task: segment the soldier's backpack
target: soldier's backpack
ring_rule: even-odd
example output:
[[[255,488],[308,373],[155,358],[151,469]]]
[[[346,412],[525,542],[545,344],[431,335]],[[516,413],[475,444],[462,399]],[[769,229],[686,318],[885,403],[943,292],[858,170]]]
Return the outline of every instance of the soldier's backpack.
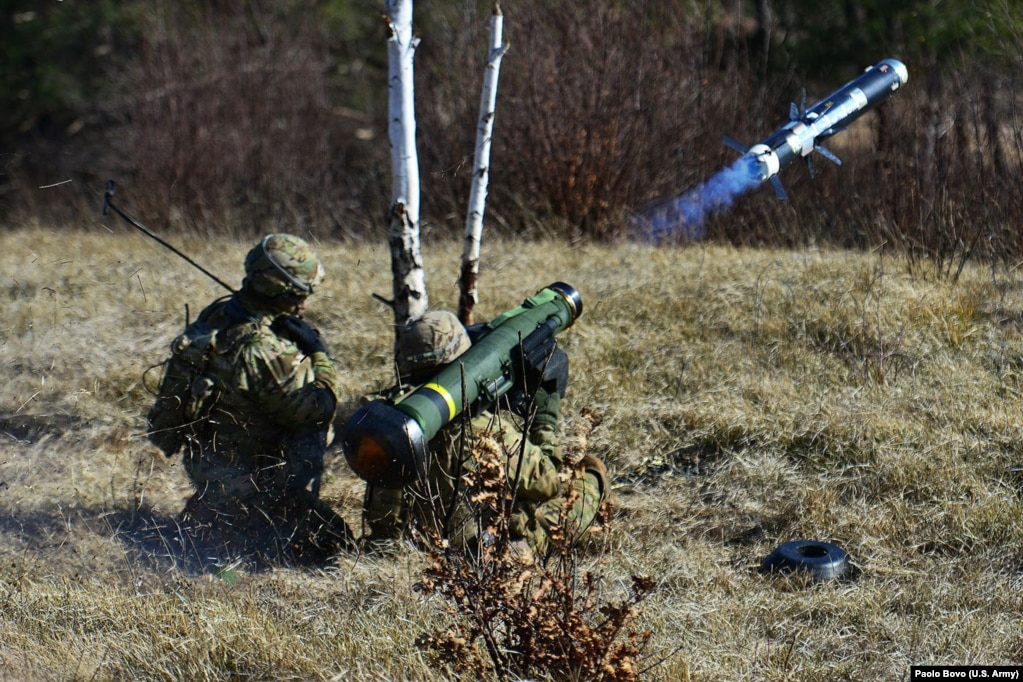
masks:
[[[173,340],[170,347],[171,355],[163,364],[164,369],[155,400],[147,416],[147,439],[169,457],[178,452],[189,437],[198,431],[214,400],[217,389],[216,380],[207,370],[210,358],[217,352],[219,329],[210,328],[198,321],[187,327],[185,332]]]
[[[234,299],[225,298],[210,306],[171,343],[171,355],[162,365],[164,369],[154,403],[147,416],[148,427],[147,438],[169,457],[178,452],[187,441],[204,429],[212,407],[223,389],[221,378],[229,374],[247,340],[257,332],[259,321],[240,308]]]

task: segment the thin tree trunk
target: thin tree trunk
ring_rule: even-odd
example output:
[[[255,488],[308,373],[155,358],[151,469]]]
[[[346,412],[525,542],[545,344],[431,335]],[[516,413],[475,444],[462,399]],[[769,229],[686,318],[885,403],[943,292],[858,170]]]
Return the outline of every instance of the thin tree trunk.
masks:
[[[488,188],[490,153],[496,105],[497,87],[501,61],[508,47],[502,44],[503,18],[499,4],[495,2],[491,19],[490,48],[483,83],[477,132],[473,177],[469,198],[460,277],[459,318],[465,326],[473,323],[474,306],[478,301],[477,286],[483,218]]]
[[[770,0],[755,0],[757,27],[755,37],[755,58],[760,74],[767,74],[769,62],[773,26],[771,6]]]
[[[393,281],[393,309],[397,335],[406,323],[421,316],[429,306],[420,243],[420,185],[418,159],[415,141],[416,127],[414,108],[413,64],[415,50],[419,41],[412,36],[412,0],[387,0],[387,16],[390,35],[388,42],[389,68],[389,126],[388,131],[392,155],[392,200],[389,231]]]
[[[987,156],[991,159],[995,176],[1000,179],[1005,177],[1008,173],[1008,163],[1001,144],[1000,119],[999,104],[994,93],[1000,93],[1004,90],[999,74],[989,74],[985,77],[987,81],[982,89],[980,105],[982,109],[981,114],[983,118],[986,137]]]

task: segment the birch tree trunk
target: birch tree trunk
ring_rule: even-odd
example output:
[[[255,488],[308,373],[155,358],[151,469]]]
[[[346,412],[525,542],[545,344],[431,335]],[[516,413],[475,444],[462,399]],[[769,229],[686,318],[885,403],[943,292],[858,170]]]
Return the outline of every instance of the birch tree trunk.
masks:
[[[414,108],[413,62],[415,50],[419,41],[412,36],[413,0],[387,0],[387,16],[390,35],[388,42],[389,70],[389,125],[388,130],[392,160],[392,200],[389,229],[393,283],[393,307],[396,337],[407,321],[419,318],[429,307],[420,243],[420,183],[418,161],[415,139],[416,127]]]
[[[478,299],[477,281],[479,270],[480,247],[484,213],[489,179],[489,161],[496,104],[497,86],[501,60],[508,47],[502,44],[503,17],[498,3],[494,3],[491,21],[490,48],[483,82],[475,154],[473,177],[468,205],[466,230],[464,238],[460,278],[459,319],[466,325],[472,324],[474,307]]]

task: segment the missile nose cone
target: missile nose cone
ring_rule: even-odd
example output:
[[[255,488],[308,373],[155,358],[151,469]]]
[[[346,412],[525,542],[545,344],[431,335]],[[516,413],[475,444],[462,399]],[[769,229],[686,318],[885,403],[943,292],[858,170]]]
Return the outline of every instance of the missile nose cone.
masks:
[[[905,85],[908,81],[908,70],[904,63],[895,59],[885,59],[882,63],[887,65],[895,71],[899,78],[901,85]]]

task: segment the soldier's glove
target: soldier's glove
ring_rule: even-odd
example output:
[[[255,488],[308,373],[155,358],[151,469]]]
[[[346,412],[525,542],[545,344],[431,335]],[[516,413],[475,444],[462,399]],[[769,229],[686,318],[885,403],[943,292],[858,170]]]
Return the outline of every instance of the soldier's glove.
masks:
[[[544,427],[552,430],[556,430],[560,416],[560,401],[561,395],[556,391],[549,392],[542,387],[537,389],[533,397],[533,408],[534,412],[533,423],[533,429]]]
[[[271,325],[271,329],[277,334],[292,341],[304,354],[310,356],[316,353],[329,354],[326,347],[321,338],[319,331],[300,318],[292,315],[278,316]]]
[[[539,388],[533,395],[531,408],[533,419],[529,429],[528,438],[530,442],[539,447],[545,456],[550,458],[550,462],[556,469],[560,469],[563,461],[563,456],[558,437],[557,430],[560,414],[560,394],[553,390],[549,392],[543,388]]]

